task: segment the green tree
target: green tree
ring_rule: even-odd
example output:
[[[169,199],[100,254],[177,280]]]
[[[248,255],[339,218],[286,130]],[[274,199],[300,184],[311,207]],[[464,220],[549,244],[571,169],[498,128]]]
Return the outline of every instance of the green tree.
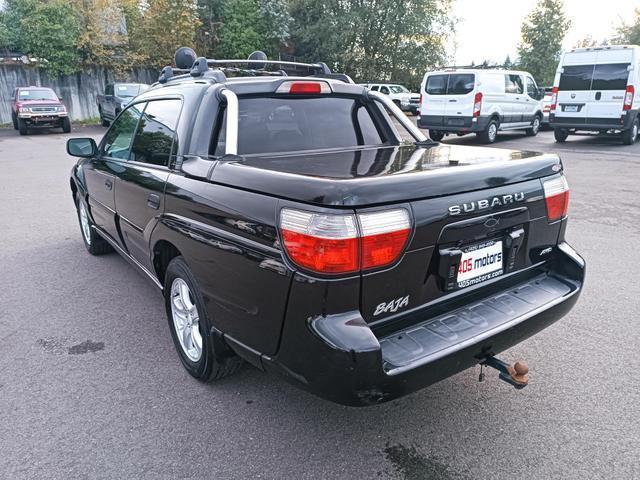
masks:
[[[388,80],[406,83],[411,88],[416,89],[425,71],[446,62],[445,44],[455,24],[449,15],[451,0],[363,0],[350,2],[339,0],[291,0],[291,14],[294,20],[291,36],[294,54],[307,61],[325,61],[333,70],[345,72],[358,81]]]
[[[539,0],[538,4],[529,14],[523,23],[521,29],[521,42],[518,48],[518,52],[520,60],[519,67],[531,73],[539,84],[551,84],[553,80],[562,48],[562,43],[570,22],[564,14],[562,0]]]
[[[22,52],[37,59],[41,67],[55,75],[66,75],[79,71],[79,58],[76,47],[79,36],[79,27],[78,20],[72,7],[68,4],[61,1],[53,1],[45,3],[38,3],[28,16],[20,19],[20,31],[22,35],[21,44]]]
[[[221,58],[245,58],[255,50],[262,50],[271,58],[277,58],[280,51],[280,45],[289,37],[289,28],[291,21],[286,0],[225,0],[222,9],[221,25],[219,31],[219,43],[216,50],[216,55]]]
[[[197,5],[195,0],[182,1],[178,0],[148,0],[139,20],[138,32],[135,36],[135,47],[142,61],[149,66],[160,67],[172,64],[175,51],[178,47],[195,45],[196,32],[200,24]]]
[[[513,69],[515,66],[515,64],[511,59],[509,55],[508,54],[503,63],[503,68],[508,69]]]
[[[617,29],[617,34],[612,43],[619,44],[640,45],[640,8],[637,9],[635,9],[635,15],[633,21],[630,23],[622,23]]]

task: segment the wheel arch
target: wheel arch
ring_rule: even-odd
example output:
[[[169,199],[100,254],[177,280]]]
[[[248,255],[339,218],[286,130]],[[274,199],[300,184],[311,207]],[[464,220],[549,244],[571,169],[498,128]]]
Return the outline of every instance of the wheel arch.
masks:
[[[152,263],[156,276],[161,284],[164,285],[165,276],[168,265],[172,259],[182,255],[179,249],[173,244],[169,240],[161,239],[156,241],[152,249]]]

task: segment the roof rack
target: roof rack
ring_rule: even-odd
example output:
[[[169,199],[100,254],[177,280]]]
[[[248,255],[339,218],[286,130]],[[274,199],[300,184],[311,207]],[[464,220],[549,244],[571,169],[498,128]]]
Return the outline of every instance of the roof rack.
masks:
[[[333,73],[324,62],[310,63],[275,60],[268,60],[265,53],[257,50],[251,54],[248,59],[208,59],[204,57],[196,57],[196,52],[187,47],[181,47],[176,51],[174,60],[177,68],[166,66],[162,70],[157,83],[163,84],[174,79],[193,77],[201,77],[212,78],[220,82],[226,81],[225,73],[239,74],[249,76],[289,76],[283,67],[292,67],[306,69],[306,75],[295,72],[301,76],[309,76],[339,80],[349,83],[354,82],[347,74]],[[277,70],[265,70],[268,65],[280,67]],[[243,68],[238,65],[246,65],[247,68]]]

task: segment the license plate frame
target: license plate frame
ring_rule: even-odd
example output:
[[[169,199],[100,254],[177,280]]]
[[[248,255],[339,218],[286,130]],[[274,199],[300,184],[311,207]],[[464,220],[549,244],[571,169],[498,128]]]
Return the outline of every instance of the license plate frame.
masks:
[[[492,279],[503,275],[505,270],[505,265],[504,242],[502,238],[496,238],[472,244],[465,247],[461,248],[462,252],[458,266],[455,282],[456,289],[460,289],[480,284]]]
[[[579,106],[577,105],[565,105],[563,108],[563,112],[577,113],[579,110]]]

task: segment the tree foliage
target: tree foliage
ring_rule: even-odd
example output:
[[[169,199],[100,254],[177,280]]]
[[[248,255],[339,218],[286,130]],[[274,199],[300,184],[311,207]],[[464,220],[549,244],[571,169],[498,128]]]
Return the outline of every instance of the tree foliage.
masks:
[[[42,67],[55,75],[75,73],[79,62],[77,50],[77,44],[80,31],[78,21],[73,9],[70,4],[59,1],[53,1],[45,3],[37,3],[28,16],[20,19],[20,31],[22,35],[21,39],[23,51],[28,55],[42,60]]]
[[[564,13],[562,0],[539,0],[538,4],[529,14],[523,23],[521,29],[522,38],[518,50],[520,60],[519,67],[531,73],[539,84],[548,84],[552,83],[562,49],[562,43],[570,22]]]
[[[622,23],[617,29],[617,34],[613,41],[617,44],[640,45],[640,8],[635,9],[634,20],[630,23]]]
[[[450,0],[359,0],[355,1],[341,0],[291,0],[291,14],[294,20],[291,34],[294,54],[308,61],[324,61],[333,69],[346,72],[358,81],[391,80],[406,83],[415,88],[425,71],[446,61],[445,44],[453,25],[449,17]]]

